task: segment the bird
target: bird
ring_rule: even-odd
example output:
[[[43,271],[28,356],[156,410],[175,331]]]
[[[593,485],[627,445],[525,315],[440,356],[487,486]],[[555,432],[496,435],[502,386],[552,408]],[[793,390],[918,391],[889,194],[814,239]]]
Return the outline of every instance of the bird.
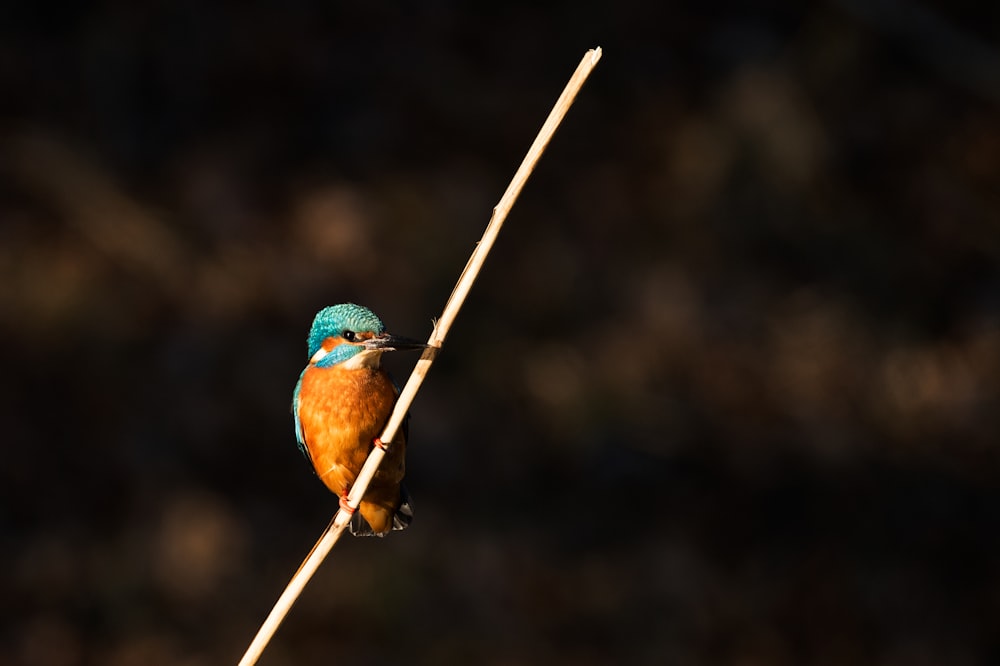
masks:
[[[340,506],[349,510],[346,499],[372,448],[382,445],[379,438],[394,407],[399,391],[381,364],[382,353],[390,351],[424,349],[427,345],[414,340],[386,333],[383,321],[368,308],[351,302],[322,308],[315,316],[307,339],[309,360],[294,389],[292,403],[296,441],[304,456],[311,462],[316,474],[328,489],[340,497]],[[404,530],[412,521],[413,509],[409,495],[402,483],[405,472],[405,452],[408,429],[408,414],[402,427],[392,443],[349,524],[350,533],[357,536],[384,536],[393,530]]]

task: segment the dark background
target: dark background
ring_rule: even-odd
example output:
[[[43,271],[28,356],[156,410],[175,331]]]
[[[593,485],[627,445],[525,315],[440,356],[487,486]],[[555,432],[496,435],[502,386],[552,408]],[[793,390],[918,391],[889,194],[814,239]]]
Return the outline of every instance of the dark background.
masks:
[[[395,333],[424,338],[523,154],[585,49],[601,45],[605,54],[524,192],[412,410],[408,481],[417,509],[413,527],[383,540],[342,540],[263,654],[262,664],[972,664],[1000,662],[1000,269],[1000,5],[843,0],[829,3],[496,3],[473,10],[434,0],[398,8],[308,3],[6,3],[0,11],[0,582],[0,664],[30,665],[234,664],[337,506],[296,450],[288,406],[314,311],[350,299],[374,308]],[[401,380],[416,357],[388,359]]]

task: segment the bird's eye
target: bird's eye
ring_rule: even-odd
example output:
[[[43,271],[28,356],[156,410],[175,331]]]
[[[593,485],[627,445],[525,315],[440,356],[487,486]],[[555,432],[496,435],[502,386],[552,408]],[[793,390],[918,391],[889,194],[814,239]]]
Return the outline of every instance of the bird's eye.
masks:
[[[351,342],[355,341],[356,337],[355,331],[346,330],[342,332],[342,336],[346,341]]]

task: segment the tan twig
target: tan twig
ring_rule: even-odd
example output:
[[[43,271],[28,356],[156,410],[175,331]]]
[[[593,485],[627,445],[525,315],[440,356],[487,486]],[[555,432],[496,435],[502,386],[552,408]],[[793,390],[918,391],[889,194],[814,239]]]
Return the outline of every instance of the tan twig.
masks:
[[[398,399],[381,437],[382,442],[392,443],[417,392],[475,280],[509,212],[545,149],[585,81],[602,56],[600,47],[587,52],[561,94],[499,202],[494,208],[490,222],[469,260],[428,340],[428,347],[416,364]],[[283,619],[323,560],[340,537],[350,519],[351,512],[339,510],[278,599],[239,663],[243,666],[255,664]],[[374,447],[350,491],[348,501],[350,508],[356,509],[386,452],[383,448]]]

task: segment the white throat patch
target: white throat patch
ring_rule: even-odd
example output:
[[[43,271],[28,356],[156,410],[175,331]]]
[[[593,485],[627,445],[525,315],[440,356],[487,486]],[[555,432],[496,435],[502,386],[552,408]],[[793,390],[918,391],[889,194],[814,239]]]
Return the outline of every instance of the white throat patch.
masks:
[[[364,350],[345,361],[341,364],[345,369],[354,370],[365,368],[379,368],[381,356],[383,352],[382,350]]]

